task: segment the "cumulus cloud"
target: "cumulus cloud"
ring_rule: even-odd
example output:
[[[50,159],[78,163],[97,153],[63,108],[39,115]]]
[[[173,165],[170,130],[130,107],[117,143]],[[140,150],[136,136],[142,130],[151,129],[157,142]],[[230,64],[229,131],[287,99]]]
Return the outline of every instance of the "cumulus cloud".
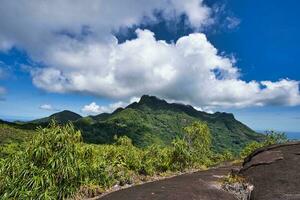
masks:
[[[83,113],[92,114],[109,113],[110,113],[117,109],[118,108],[122,107],[126,107],[129,104],[134,102],[138,102],[140,98],[134,97],[130,99],[130,101],[125,102],[121,101],[115,102],[117,103],[112,103],[104,106],[100,106],[93,102],[89,104],[84,106],[81,110]]]
[[[52,111],[58,111],[58,109],[54,108],[52,105],[48,104],[42,104],[44,105],[40,105],[39,108],[43,110]]]
[[[100,106],[98,105],[94,102],[93,102],[89,104],[84,106],[81,111],[84,113],[91,114],[109,113],[110,113],[116,109],[120,107],[126,106],[123,102],[119,102],[110,104],[106,106]]]
[[[127,99],[133,96],[139,96],[146,93],[154,94],[167,99],[189,102],[194,105],[217,107],[242,107],[255,105],[260,106],[269,104],[288,105],[298,105],[300,101],[298,81],[283,79],[276,82],[266,81],[258,82],[254,80],[249,82],[243,81],[240,77],[239,69],[235,65],[235,60],[220,55],[215,47],[209,42],[204,34],[196,33],[182,37],[174,44],[169,44],[164,41],[159,41],[155,39],[154,33],[148,30],[137,30],[137,38],[120,44],[116,40],[105,48],[101,44],[93,43],[81,48],[54,51],[51,55],[52,67],[39,69],[33,72],[33,81],[39,87],[52,92],[76,92],[89,93],[100,96],[105,96],[114,99]]]
[[[26,49],[36,59],[41,58],[45,51],[49,50],[70,37],[77,40],[93,40],[105,42],[110,41],[112,37],[111,32],[122,27],[129,27],[146,22],[156,22],[155,12],[161,12],[163,17],[167,19],[173,19],[185,14],[188,18],[191,25],[197,29],[204,25],[211,23],[210,15],[211,10],[203,4],[203,0],[189,0],[185,1],[179,0],[122,0],[124,1],[114,0],[105,1],[99,0],[91,0],[87,2],[80,0],[46,0],[42,1],[38,0],[1,0],[0,15],[0,23],[1,27],[0,34],[0,49],[6,50],[14,46]]]
[[[100,108],[99,104],[98,106],[95,102],[93,102],[89,104],[84,106],[81,111],[85,113],[89,113],[98,114],[104,111]]]
[[[0,49],[4,50],[15,46],[26,50],[33,60],[44,65],[40,68],[32,67],[31,72],[33,83],[38,87],[48,91],[62,93],[70,92],[85,93],[113,99],[121,102],[125,102],[132,97],[144,94],[150,94],[171,100],[189,103],[203,108],[212,109],[216,107],[236,107],[274,105],[300,105],[299,82],[294,80],[284,79],[273,82],[269,81],[254,81],[247,82],[241,79],[239,69],[235,64],[235,60],[222,54],[209,42],[203,33],[194,33],[180,38],[174,43],[169,43],[156,39],[154,33],[148,30],[136,30],[137,38],[121,43],[110,33],[123,27],[129,27],[143,23],[152,23],[158,20],[153,13],[159,11],[165,19],[173,19],[185,14],[191,27],[198,32],[203,26],[213,23],[211,16],[211,9],[204,5],[202,0],[155,0],[151,1],[143,0],[106,1],[92,0],[88,2],[76,0],[47,0],[43,1],[35,0],[2,0],[0,10]],[[84,107],[82,111],[96,113],[110,111],[115,105],[100,106],[94,102]],[[231,26],[239,25],[236,19],[229,19]]]

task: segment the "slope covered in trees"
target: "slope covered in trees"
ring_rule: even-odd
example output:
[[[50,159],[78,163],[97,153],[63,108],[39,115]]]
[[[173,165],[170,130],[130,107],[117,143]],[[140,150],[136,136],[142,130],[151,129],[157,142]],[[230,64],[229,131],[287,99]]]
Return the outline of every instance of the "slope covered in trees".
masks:
[[[82,118],[75,122],[75,125],[81,129],[85,141],[92,143],[112,143],[114,135],[120,136],[125,135],[132,139],[134,144],[140,147],[144,147],[156,143],[156,144],[169,145],[174,138],[183,136],[183,128],[195,121],[202,121],[207,123],[212,135],[212,143],[215,150],[220,152],[227,149],[237,152],[243,148],[248,143],[252,141],[260,141],[263,136],[257,133],[242,123],[235,119],[233,115],[229,113],[222,113],[218,112],[211,114],[199,111],[188,105],[170,103],[153,96],[143,95],[139,102],[132,103],[123,109],[118,109],[111,114],[101,114],[97,116]]]

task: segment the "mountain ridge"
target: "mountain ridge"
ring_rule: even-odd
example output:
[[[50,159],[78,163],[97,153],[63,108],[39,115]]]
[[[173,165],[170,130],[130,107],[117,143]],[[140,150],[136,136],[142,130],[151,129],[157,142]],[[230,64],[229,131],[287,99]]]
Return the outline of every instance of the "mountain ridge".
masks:
[[[244,147],[248,142],[261,140],[263,136],[257,133],[236,119],[232,113],[218,112],[212,114],[197,110],[189,105],[177,103],[170,103],[154,96],[147,95],[143,95],[139,102],[132,103],[124,108],[119,108],[111,113],[104,113],[94,116],[90,116],[88,120],[84,117],[74,123],[82,130],[84,139],[88,142],[95,143],[112,143],[114,135],[125,135],[131,138],[136,145],[141,147],[150,145],[154,143],[168,146],[175,137],[182,137],[184,133],[182,128],[195,121],[204,121],[209,125],[213,138],[213,145],[217,152],[228,148],[234,151],[238,151]]]
[[[262,140],[264,136],[254,131],[244,124],[236,119],[232,113],[216,112],[212,114],[197,110],[189,105],[177,103],[170,103],[154,96],[147,95],[143,95],[139,102],[132,103],[124,108],[118,108],[111,113],[103,113],[96,115],[83,117],[76,113],[66,110],[53,114],[48,117],[43,118],[19,125],[18,126],[28,129],[33,129],[38,126],[45,126],[53,119],[62,124],[72,122],[76,127],[82,131],[83,140],[88,143],[101,144],[108,144],[114,142],[114,136],[127,136],[132,139],[133,143],[139,147],[145,147],[153,144],[164,145],[170,145],[176,137],[183,137],[184,133],[183,128],[189,125],[195,121],[207,122],[212,136],[213,148],[215,151],[220,152],[229,149],[234,152],[238,152],[249,142]]]

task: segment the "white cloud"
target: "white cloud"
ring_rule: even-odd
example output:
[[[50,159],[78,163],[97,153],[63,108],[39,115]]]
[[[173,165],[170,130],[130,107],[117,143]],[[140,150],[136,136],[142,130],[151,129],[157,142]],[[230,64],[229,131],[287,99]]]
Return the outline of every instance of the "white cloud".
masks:
[[[95,113],[108,112],[117,106],[118,101],[125,102],[132,97],[144,94],[150,94],[171,100],[186,102],[203,108],[259,106],[268,105],[300,105],[299,81],[284,79],[275,82],[267,81],[258,82],[254,80],[249,82],[243,81],[240,76],[240,71],[235,65],[234,59],[221,55],[215,47],[209,42],[204,34],[196,33],[179,38],[177,42],[173,44],[157,40],[152,32],[148,30],[136,30],[137,38],[119,44],[111,32],[120,28],[157,21],[152,12],[159,10],[166,19],[173,19],[183,14],[187,14],[190,25],[197,30],[214,21],[210,17],[211,9],[203,5],[202,0],[190,0],[186,1],[178,0],[128,0],[120,1],[114,0],[108,1],[92,0],[88,2],[77,0],[30,0],[2,0],[0,10],[0,49],[8,49],[14,46],[24,49],[34,61],[43,63],[43,68],[32,67],[31,71],[33,82],[36,86],[48,91],[61,93],[68,92],[88,93],[93,95],[115,99],[117,105],[100,106],[93,102],[85,107],[83,111]],[[234,26],[238,23],[231,20]]]
[[[118,108],[122,107],[123,108],[130,104],[134,102],[138,102],[140,98],[134,97],[130,99],[130,101],[125,102],[121,101],[115,102],[117,103],[112,103],[105,106],[100,106],[93,102],[89,104],[84,106],[81,110],[83,113],[92,114],[109,113],[110,113],[117,109]]]
[[[54,108],[52,105],[48,104],[42,104],[44,105],[40,105],[39,108],[43,110],[52,111],[58,111],[58,109]]]
[[[217,50],[207,39],[204,34],[196,33],[182,37],[174,44],[169,44],[164,41],[157,41],[153,33],[147,30],[137,30],[138,38],[120,44],[116,41],[105,48],[100,44],[94,43],[83,47],[66,50],[56,50],[50,55],[53,67],[39,69],[33,72],[33,81],[39,87],[52,92],[76,92],[89,93],[100,96],[105,96],[114,99],[127,99],[133,96],[140,96],[144,94],[153,94],[168,99],[188,102],[194,105],[204,107],[233,107],[258,106],[270,104],[289,105],[296,105],[300,104],[299,87],[299,82],[286,79],[275,82],[266,81],[260,82],[254,81],[246,82],[240,79],[238,68],[234,66],[235,60],[219,55]]]
[[[103,112],[99,105],[98,105],[94,102],[90,103],[89,105],[85,105],[82,109],[81,111],[85,113],[89,113],[98,114],[102,112]]]
[[[128,27],[144,23],[146,18],[147,22],[153,22],[157,20],[154,14],[155,11],[161,12],[166,19],[173,19],[178,17],[183,14],[186,14],[191,25],[198,29],[202,26],[211,23],[210,17],[211,9],[203,5],[202,0],[150,0],[111,0],[107,1],[97,0],[84,1],[80,0],[17,0],[1,0],[0,13],[0,23],[1,27],[0,34],[0,49],[6,50],[14,46],[25,49],[37,60],[43,58],[45,51],[49,51],[72,36],[73,39],[94,41],[109,42],[112,38],[111,32],[122,27]]]

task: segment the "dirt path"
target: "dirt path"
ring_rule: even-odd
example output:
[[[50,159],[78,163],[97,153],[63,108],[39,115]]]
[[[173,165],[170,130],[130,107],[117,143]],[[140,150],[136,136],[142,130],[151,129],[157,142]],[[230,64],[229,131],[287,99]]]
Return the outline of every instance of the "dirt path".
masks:
[[[98,199],[101,200],[236,200],[234,196],[220,189],[220,185],[219,182],[222,176],[226,175],[231,171],[232,166],[224,166],[204,171],[187,174],[159,181],[157,181],[135,186],[108,194]]]

